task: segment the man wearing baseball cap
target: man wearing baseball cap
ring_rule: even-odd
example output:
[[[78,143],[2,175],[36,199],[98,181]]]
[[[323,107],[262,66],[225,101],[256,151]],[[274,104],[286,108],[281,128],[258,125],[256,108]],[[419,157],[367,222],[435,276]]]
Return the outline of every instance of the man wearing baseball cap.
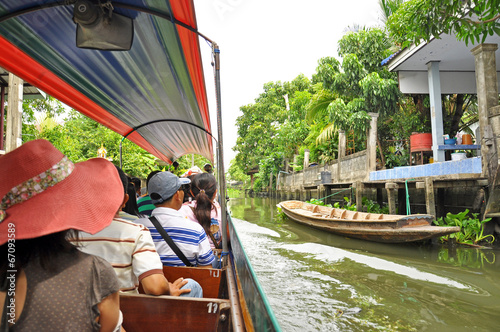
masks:
[[[180,178],[169,172],[161,172],[154,175],[150,180],[148,186],[148,192],[153,203],[156,207],[152,213],[152,217],[156,218],[161,226],[167,233],[180,250],[185,256],[191,265],[199,267],[212,268],[212,263],[216,260],[205,232],[201,225],[195,222],[190,221],[178,211],[182,207],[184,196],[184,186],[188,185],[191,181],[187,178]],[[164,265],[173,266],[185,266],[186,264],[177,255],[174,251],[163,239],[159,232],[149,218],[141,218],[136,221],[146,226],[150,231],[158,253]]]

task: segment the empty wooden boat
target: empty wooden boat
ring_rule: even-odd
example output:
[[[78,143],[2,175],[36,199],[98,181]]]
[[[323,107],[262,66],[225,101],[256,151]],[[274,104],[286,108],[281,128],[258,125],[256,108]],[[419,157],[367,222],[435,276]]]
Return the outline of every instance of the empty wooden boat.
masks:
[[[349,237],[362,239],[376,242],[395,243],[414,242],[455,233],[460,231],[460,227],[441,227],[432,225],[433,216],[424,214],[400,215],[383,214],[360,212],[311,204],[299,201],[283,201],[278,205],[289,218],[299,223],[333,233]]]

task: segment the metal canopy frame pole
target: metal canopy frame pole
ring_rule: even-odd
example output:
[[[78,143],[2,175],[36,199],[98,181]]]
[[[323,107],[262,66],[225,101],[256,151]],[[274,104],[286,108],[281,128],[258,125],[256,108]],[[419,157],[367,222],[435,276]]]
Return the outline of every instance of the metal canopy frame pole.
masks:
[[[161,122],[175,122],[187,124],[197,128],[205,132],[213,138],[216,142],[217,144],[217,141],[210,131],[201,126],[186,120],[180,119],[157,119],[159,120],[154,120],[146,122],[137,126],[133,128],[127,133],[124,135],[120,142],[119,148],[120,154],[120,168],[122,168],[122,144],[125,139],[131,134],[141,128],[149,125]]]
[[[223,266],[227,266],[229,274],[227,280],[228,286],[232,291],[233,296],[230,298],[231,306],[231,316],[233,324],[233,328],[234,332],[239,332],[243,331],[242,313],[241,312],[237,297],[234,295],[239,291],[234,277],[235,273],[231,273],[233,268],[234,268],[228,258],[228,244],[227,240],[228,224],[227,199],[223,152],[223,142],[221,104],[220,73],[220,51],[217,44],[213,42],[212,45],[212,50],[214,59],[214,74],[216,94],[217,114],[217,126],[218,138],[217,147],[218,145],[217,153],[219,192],[221,210],[222,232],[222,240]]]
[[[222,248],[224,253],[228,253],[227,234],[227,229],[228,225],[226,203],[226,187],[223,154],[223,140],[222,125],[221,102],[220,75],[220,51],[216,43],[212,43],[212,49],[214,60],[214,74],[216,94],[217,114],[217,120],[218,146],[217,153],[219,192],[220,198],[221,196],[220,202],[222,214]],[[227,262],[226,258],[223,263]]]

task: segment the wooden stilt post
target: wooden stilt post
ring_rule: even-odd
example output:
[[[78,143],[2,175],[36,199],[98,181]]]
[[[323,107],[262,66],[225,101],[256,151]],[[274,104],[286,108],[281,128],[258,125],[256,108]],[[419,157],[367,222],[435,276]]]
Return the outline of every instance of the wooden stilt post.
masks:
[[[397,200],[398,204],[398,208],[399,214],[406,214],[406,193],[405,189],[398,189],[398,196]]]
[[[357,181],[356,184],[356,205],[357,211],[358,211],[362,212],[363,210],[362,202],[363,184],[361,181]]]
[[[11,73],[9,74],[8,101],[8,109],[6,123],[7,121],[5,151],[9,152],[17,148],[22,144],[22,116],[23,84],[23,80]]]
[[[426,213],[435,217],[436,219],[436,206],[434,190],[434,186],[433,179],[431,178],[426,178],[424,183],[419,182],[415,184],[418,190],[422,187],[426,188],[425,189],[426,205]]]
[[[385,184],[385,188],[387,192],[389,210],[389,214],[396,214],[396,194],[397,184],[395,183],[390,183],[390,182]]]

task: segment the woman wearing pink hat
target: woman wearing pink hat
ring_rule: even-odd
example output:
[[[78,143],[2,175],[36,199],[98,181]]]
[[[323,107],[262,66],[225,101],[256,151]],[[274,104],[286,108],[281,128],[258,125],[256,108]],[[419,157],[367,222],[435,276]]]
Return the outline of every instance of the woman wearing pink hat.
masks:
[[[119,310],[118,281],[110,264],[98,257],[82,253],[68,241],[68,235],[79,229],[94,234],[110,224],[123,199],[123,189],[116,168],[107,160],[98,158],[74,164],[49,142],[44,140],[36,140],[27,143],[0,158],[0,305],[3,304],[1,330],[8,330],[9,326],[16,331],[113,331],[120,328],[121,314]]]

